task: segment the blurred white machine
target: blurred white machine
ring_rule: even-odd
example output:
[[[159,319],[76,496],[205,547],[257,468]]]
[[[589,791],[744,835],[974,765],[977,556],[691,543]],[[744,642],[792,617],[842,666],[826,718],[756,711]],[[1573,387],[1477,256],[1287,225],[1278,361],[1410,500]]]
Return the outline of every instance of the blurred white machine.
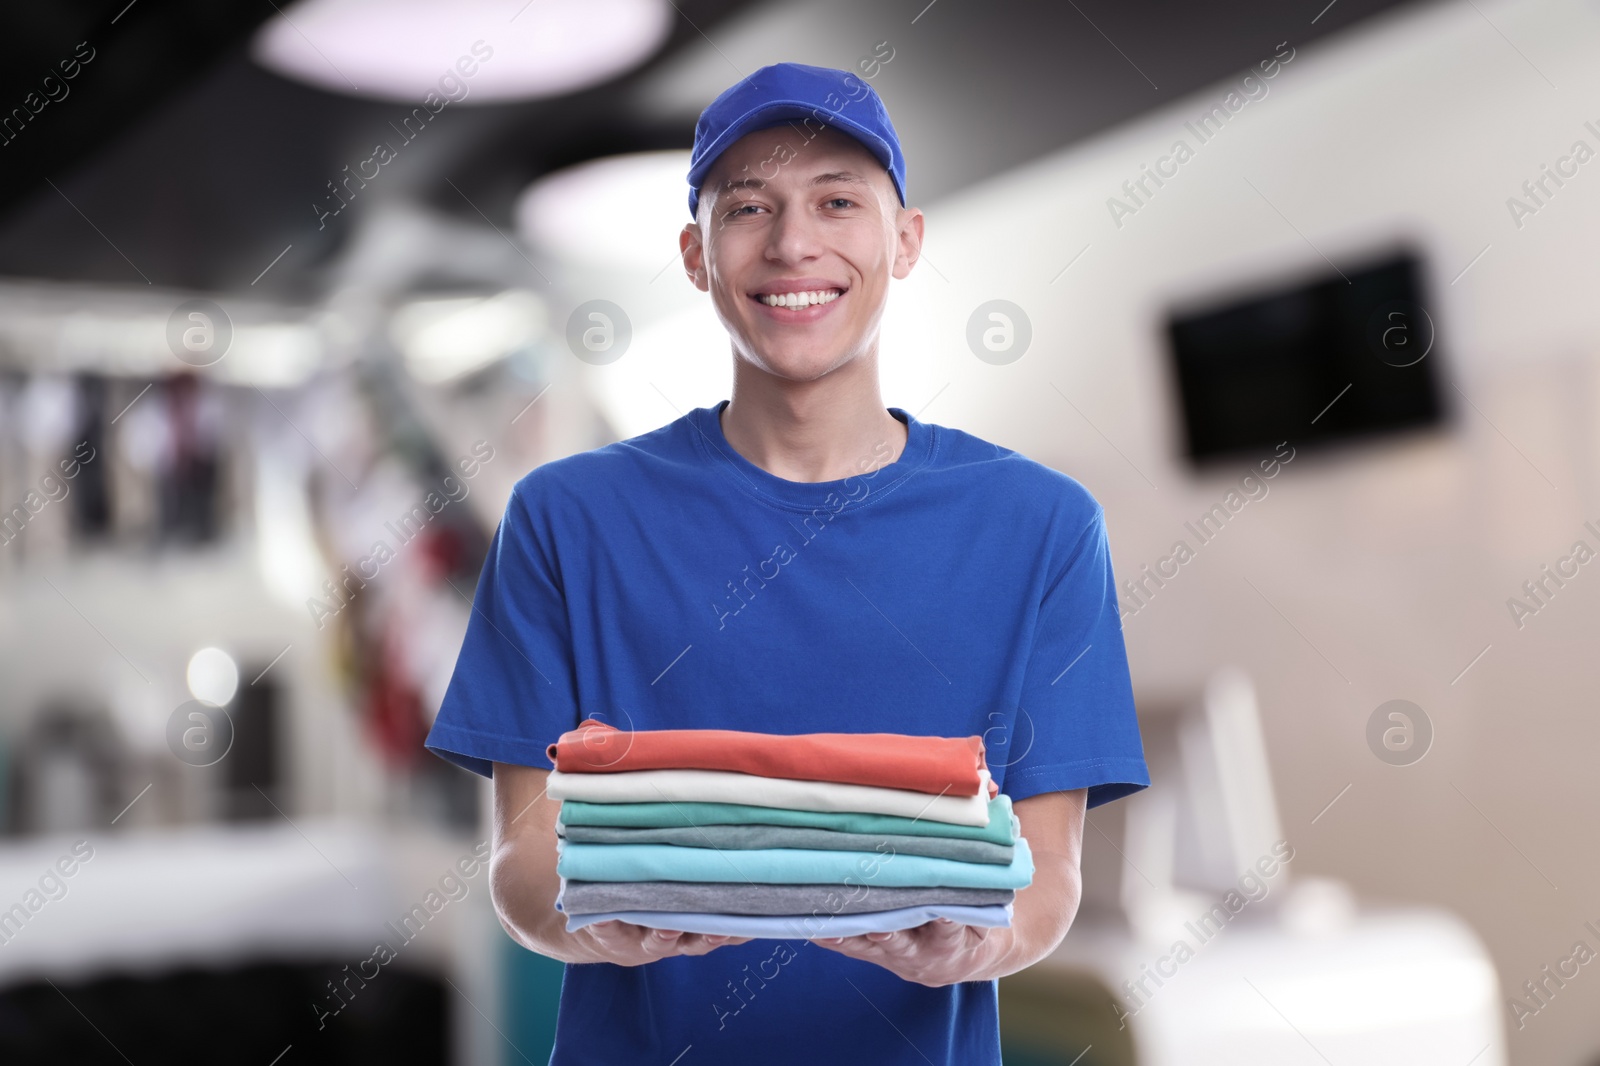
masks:
[[[1017,1027],[1040,1054],[1073,1056],[1092,1043],[1080,1066],[1136,1063],[1142,1066],[1235,1066],[1239,1063],[1387,1066],[1505,1066],[1506,1056],[1496,972],[1475,934],[1460,919],[1434,908],[1357,909],[1346,885],[1325,879],[1290,879],[1296,837],[1315,830],[1306,825],[1283,832],[1274,799],[1253,687],[1246,675],[1229,669],[1214,676],[1196,701],[1139,710],[1153,787],[1108,807],[1085,834],[1085,899],[1074,927],[1056,954],[1001,987],[1018,1003]],[[1079,1029],[1075,1048],[1062,1028],[1054,1041],[1044,1029],[1073,1013],[1047,1009],[1052,989],[1091,989],[1112,1022]]]

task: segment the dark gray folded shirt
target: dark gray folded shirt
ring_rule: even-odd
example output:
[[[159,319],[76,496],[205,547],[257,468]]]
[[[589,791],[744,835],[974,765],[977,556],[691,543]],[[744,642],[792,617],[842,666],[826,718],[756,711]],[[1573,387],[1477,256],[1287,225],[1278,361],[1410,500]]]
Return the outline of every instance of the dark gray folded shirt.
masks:
[[[564,826],[562,835],[572,842],[619,844],[665,844],[733,850],[783,848],[818,850],[876,851],[882,854],[918,855],[987,864],[1010,865],[1015,847],[984,841],[932,836],[859,834],[826,829],[753,824],[732,824],[689,827],[638,828],[579,825]]]
[[[973,888],[763,884],[650,881],[622,882],[563,880],[558,905],[566,914],[588,914],[618,911],[657,911],[766,916],[852,914],[927,905],[952,904],[977,906],[1014,903],[1015,890]]]

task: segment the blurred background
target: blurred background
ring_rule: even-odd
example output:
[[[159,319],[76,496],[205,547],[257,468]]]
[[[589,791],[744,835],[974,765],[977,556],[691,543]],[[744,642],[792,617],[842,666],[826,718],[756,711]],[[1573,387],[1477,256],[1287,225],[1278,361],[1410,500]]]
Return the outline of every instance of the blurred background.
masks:
[[[455,661],[484,552],[514,481],[540,463],[647,431],[729,395],[727,338],[676,257],[694,119],[718,91],[764,64],[788,60],[852,69],[884,98],[905,144],[910,201],[928,214],[925,258],[891,293],[881,341],[885,401],[929,422],[961,428],[1069,473],[1104,504],[1154,788],[1090,814],[1084,908],[1060,953],[1001,985],[1007,1063],[1412,1063],[1592,1066],[1599,1061],[1600,856],[1595,852],[1600,520],[1600,319],[1594,250],[1599,240],[1600,13],[1594,0],[1278,3],[643,0],[317,0],[261,5],[76,0],[13,12],[0,48],[0,981],[0,1052],[6,1062],[545,1062],[561,967],[513,945],[495,922],[486,885],[487,785],[420,748]]]

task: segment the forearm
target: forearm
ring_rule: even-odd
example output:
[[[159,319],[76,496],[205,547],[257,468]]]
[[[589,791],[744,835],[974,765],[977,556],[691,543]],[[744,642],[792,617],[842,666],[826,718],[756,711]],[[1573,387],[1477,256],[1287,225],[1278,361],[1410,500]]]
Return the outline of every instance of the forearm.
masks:
[[[556,826],[559,805],[545,797],[547,771],[496,763],[495,770],[495,827],[490,868],[491,899],[503,928],[519,945],[562,962],[579,963],[603,961],[592,937],[571,934],[565,931],[565,916],[553,906],[560,891]]]
[[[1017,893],[1010,935],[1001,941],[1003,949],[981,964],[970,980],[989,980],[1008,976],[1027,968],[1052,953],[1065,937],[1076,915],[1081,897],[1081,879],[1076,856],[1061,852],[1034,852],[1035,876],[1032,884]]]
[[[499,842],[491,861],[491,894],[499,920],[510,936],[525,948],[566,963],[599,962],[587,940],[565,932],[565,917],[553,907],[559,889],[559,878],[556,874],[554,848],[549,855],[535,853],[541,841],[524,839]]]

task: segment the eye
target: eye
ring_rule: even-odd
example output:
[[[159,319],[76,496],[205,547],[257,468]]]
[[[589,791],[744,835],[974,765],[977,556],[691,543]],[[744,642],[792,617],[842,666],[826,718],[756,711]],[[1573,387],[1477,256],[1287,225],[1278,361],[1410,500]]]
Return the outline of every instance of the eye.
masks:
[[[837,204],[841,204],[847,207],[851,206],[855,206],[855,202],[843,197],[835,197],[828,200],[826,204],[830,206]]]
[[[759,206],[751,203],[746,203],[728,212],[726,217],[730,218],[739,216],[747,209],[755,209]]]

